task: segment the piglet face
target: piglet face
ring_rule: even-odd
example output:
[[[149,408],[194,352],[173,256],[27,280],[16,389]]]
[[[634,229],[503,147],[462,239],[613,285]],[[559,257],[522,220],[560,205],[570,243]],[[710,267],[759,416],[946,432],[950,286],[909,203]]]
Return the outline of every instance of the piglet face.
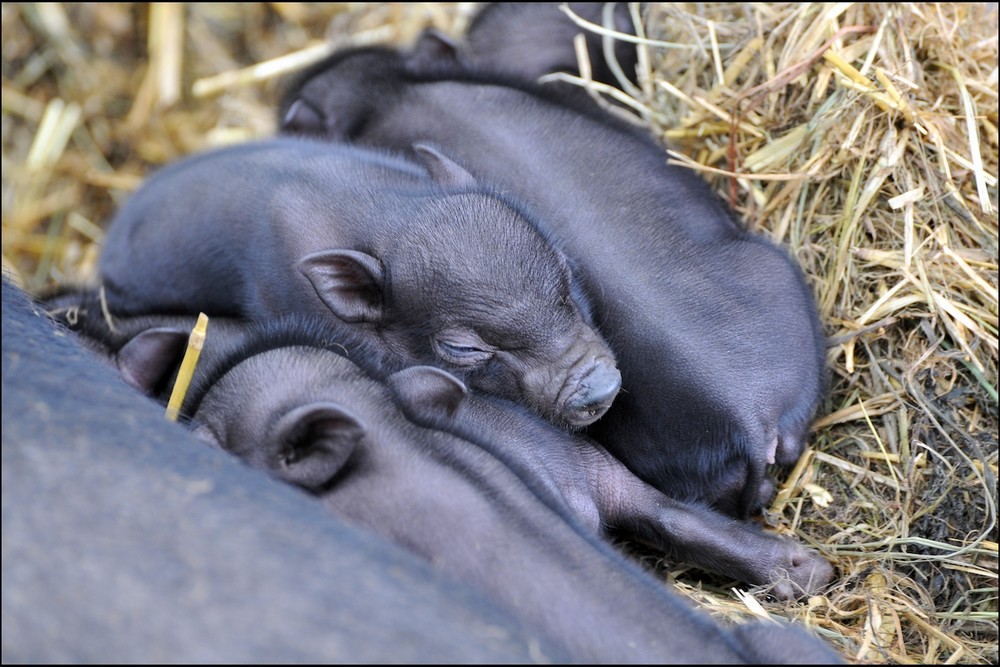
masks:
[[[391,288],[385,292],[388,317],[379,333],[385,345],[410,364],[432,364],[452,372],[474,389],[521,403],[552,422],[574,428],[588,425],[608,411],[622,383],[613,353],[591,323],[587,307],[573,290],[571,271],[563,255],[503,201],[472,193],[449,196],[439,200],[430,223],[438,230],[429,241],[397,260],[393,267]]]
[[[553,423],[574,428],[586,426],[605,414],[620,389],[622,379],[612,352],[593,325],[581,290],[575,289],[567,259],[537,228],[517,204],[483,190],[468,172],[427,146],[417,146],[431,176],[442,189],[409,208],[391,212],[406,218],[393,225],[393,237],[377,240],[378,256],[365,249],[328,249],[305,256],[297,266],[328,310],[340,320],[353,326],[401,366],[434,365],[456,374],[474,389],[521,403]]]

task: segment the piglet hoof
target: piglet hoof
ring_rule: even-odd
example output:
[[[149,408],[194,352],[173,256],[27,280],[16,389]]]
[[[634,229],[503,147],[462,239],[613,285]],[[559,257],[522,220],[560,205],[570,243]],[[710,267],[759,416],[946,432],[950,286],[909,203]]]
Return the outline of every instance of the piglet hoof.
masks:
[[[769,477],[765,477],[761,482],[758,488],[754,506],[750,508],[752,513],[757,513],[764,507],[769,506],[776,494],[776,486],[774,480]]]
[[[834,567],[820,553],[795,544],[790,544],[787,551],[787,559],[784,566],[773,569],[770,574],[772,586],[769,593],[780,600],[794,600],[815,594],[833,579]]]

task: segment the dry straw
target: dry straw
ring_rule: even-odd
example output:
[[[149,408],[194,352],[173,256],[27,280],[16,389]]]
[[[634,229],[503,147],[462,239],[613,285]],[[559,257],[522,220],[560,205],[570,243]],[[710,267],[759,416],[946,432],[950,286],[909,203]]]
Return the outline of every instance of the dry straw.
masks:
[[[700,172],[727,199],[753,232],[768,236],[795,255],[815,292],[829,337],[830,394],[816,421],[809,449],[792,471],[786,471],[766,520],[776,529],[822,549],[838,567],[838,580],[825,594],[797,603],[774,603],[760,590],[732,592],[732,585],[642,553],[644,562],[713,614],[737,622],[765,615],[808,623],[853,663],[997,662],[997,252],[998,96],[996,7],[988,4],[648,4],[642,25],[638,85],[593,94],[616,97],[615,110],[645,124],[671,148],[663,158]],[[90,279],[106,222],[149,170],[194,150],[272,133],[281,76],[339,46],[377,42],[409,43],[428,24],[458,36],[470,16],[470,4],[223,4],[3,4],[3,270],[29,289]]]
[[[205,313],[199,313],[196,323],[189,336],[188,343],[166,407],[165,417],[171,421],[177,421],[191,382],[206,339],[208,322],[208,318]]]

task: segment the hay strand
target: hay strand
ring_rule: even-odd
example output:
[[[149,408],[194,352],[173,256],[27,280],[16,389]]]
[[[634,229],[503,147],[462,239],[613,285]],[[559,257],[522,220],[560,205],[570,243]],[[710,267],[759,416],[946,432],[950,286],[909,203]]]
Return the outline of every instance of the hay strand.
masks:
[[[167,404],[165,416],[170,421],[177,421],[179,414],[195,371],[200,354],[204,344],[207,332],[208,318],[204,313],[199,313],[196,323],[191,332],[179,370]]]

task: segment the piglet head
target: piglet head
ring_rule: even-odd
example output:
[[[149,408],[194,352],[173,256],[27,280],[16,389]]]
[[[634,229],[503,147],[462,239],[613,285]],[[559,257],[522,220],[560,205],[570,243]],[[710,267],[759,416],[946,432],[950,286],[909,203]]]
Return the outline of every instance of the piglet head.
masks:
[[[284,94],[279,108],[278,125],[281,133],[316,136],[335,141],[348,141],[356,136],[379,103],[387,73],[395,71],[402,72],[405,68],[405,57],[395,49],[376,47],[342,50],[304,70],[291,82]],[[364,90],[367,94],[357,95],[358,90]]]
[[[362,330],[384,354],[401,366],[434,365],[453,373],[472,389],[521,403],[553,423],[575,429],[588,426],[607,412],[622,386],[614,354],[595,327],[582,287],[576,282],[568,260],[553,240],[540,232],[524,205],[477,182],[473,174],[429,144],[412,146],[435,186],[401,200],[389,214],[400,217],[391,226],[393,238],[376,249],[327,248],[304,257],[297,266],[330,312],[340,320]]]
[[[385,263],[392,268],[392,286],[383,292],[385,314],[379,334],[400,359],[411,365],[434,365],[451,372],[472,389],[520,403],[551,422],[571,428],[584,428],[607,412],[621,388],[621,375],[612,351],[593,323],[589,306],[565,256],[550,239],[541,234],[518,204],[492,193],[467,190],[437,199],[424,220],[417,219],[410,227],[416,235],[421,224],[430,231],[409,243],[410,250],[388,255]],[[416,146],[430,162],[429,171],[458,182],[465,180],[451,161],[423,146]]]

